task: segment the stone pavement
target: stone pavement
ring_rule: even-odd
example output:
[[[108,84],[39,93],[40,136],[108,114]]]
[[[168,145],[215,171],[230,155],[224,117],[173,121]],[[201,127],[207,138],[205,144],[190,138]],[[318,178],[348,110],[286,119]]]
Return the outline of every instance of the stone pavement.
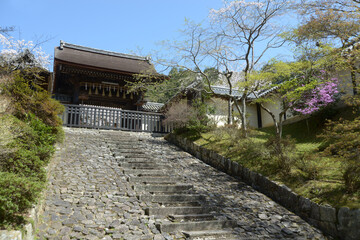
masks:
[[[65,128],[65,142],[57,152],[45,197],[43,212],[37,235],[39,239],[196,239],[326,239],[319,230],[312,227],[300,218],[245,184],[207,165],[159,137],[153,137],[149,134],[128,132]],[[221,223],[221,228],[217,227],[214,223]]]

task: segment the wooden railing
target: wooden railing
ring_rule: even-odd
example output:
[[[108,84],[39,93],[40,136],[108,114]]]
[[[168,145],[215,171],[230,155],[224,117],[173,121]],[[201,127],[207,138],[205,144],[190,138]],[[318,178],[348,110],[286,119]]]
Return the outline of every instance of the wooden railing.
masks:
[[[163,123],[164,115],[158,113],[154,113],[135,111],[123,110],[115,108],[93,106],[64,104],[65,110],[62,116],[63,126],[74,127],[94,128],[101,129],[113,129],[134,131],[166,133],[171,132],[173,126],[165,125]]]

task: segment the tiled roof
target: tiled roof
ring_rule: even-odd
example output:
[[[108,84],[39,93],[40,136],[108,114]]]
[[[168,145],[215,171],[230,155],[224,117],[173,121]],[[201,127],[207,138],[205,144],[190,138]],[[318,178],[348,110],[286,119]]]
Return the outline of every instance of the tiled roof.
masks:
[[[62,61],[68,63],[81,65],[106,70],[113,70],[125,73],[134,74],[144,73],[145,74],[158,75],[154,67],[150,62],[150,58],[131,55],[92,48],[82,46],[68,43],[61,41],[60,46],[55,48],[55,56],[54,54],[55,61]]]
[[[255,95],[254,93],[250,93],[247,97],[247,99],[251,100],[256,98],[264,96],[278,88],[277,86],[273,87],[272,87],[266,90],[258,91],[255,92]],[[211,87],[215,94],[220,95],[229,95],[230,91],[230,89],[226,87],[215,86],[211,86]],[[240,98],[242,96],[243,92],[239,90],[236,90],[232,89],[232,93],[231,96],[236,98]]]
[[[164,105],[163,103],[147,102],[141,106],[141,110],[145,111],[154,112],[158,112]]]
[[[69,43],[67,43],[61,40],[60,43],[60,48],[62,51],[63,47],[65,47],[74,49],[84,51],[101,54],[106,55],[132,59],[138,60],[149,61],[150,59],[151,58],[132,55],[121,53],[104,50],[77,45]]]
[[[211,86],[212,89],[215,94],[222,95],[229,95],[230,93],[230,88],[218,86]],[[232,89],[232,93],[231,96],[236,97],[241,97],[242,93],[241,91]]]

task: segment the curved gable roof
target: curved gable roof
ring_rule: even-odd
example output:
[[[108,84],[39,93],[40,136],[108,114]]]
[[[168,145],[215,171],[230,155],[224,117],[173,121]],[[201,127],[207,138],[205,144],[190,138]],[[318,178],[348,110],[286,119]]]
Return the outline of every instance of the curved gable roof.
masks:
[[[131,55],[96,49],[73,44],[67,43],[60,41],[60,46],[55,48],[55,60],[60,60],[65,62],[99,68],[106,70],[112,70],[137,74],[141,73],[146,74],[157,74],[154,67],[150,62],[150,58]]]

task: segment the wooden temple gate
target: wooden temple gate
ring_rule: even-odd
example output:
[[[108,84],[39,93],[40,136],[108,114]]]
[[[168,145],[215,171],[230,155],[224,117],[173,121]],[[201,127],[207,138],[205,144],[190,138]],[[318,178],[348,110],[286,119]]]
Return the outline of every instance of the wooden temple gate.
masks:
[[[63,126],[103,129],[123,130],[134,131],[149,132],[166,133],[170,132],[173,128],[172,126],[164,124],[163,121],[164,117],[163,114],[157,113],[135,111],[125,110],[114,108],[93,106],[79,105],[64,104],[65,110],[62,116]]]
[[[163,124],[164,114],[150,112],[142,112],[138,111],[148,102],[144,100],[144,90],[138,89],[131,91],[128,87],[128,83],[135,82],[141,79],[152,82],[165,80],[167,76],[163,76],[157,73],[149,58],[97,49],[73,44],[60,41],[60,46],[55,48],[54,61],[54,73],[49,83],[49,92],[67,108],[62,116],[63,122],[65,126],[104,129],[117,129],[122,130],[167,133],[171,131],[172,127]]]

